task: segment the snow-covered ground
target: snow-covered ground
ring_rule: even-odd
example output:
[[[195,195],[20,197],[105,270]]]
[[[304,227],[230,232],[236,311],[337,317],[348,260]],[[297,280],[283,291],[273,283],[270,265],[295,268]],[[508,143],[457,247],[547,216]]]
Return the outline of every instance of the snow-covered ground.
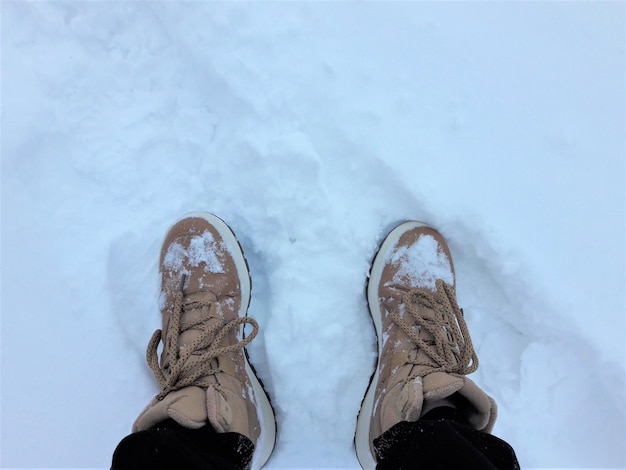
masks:
[[[625,444],[625,45],[624,2],[396,2],[338,3],[6,2],[2,2],[2,169],[1,466],[6,467],[108,467],[113,449],[156,389],[143,355],[147,341],[158,325],[157,257],[163,235],[174,219],[191,210],[209,210],[229,222],[243,245],[254,279],[250,314],[259,320],[263,331],[249,349],[276,407],[279,430],[277,447],[267,468],[358,468],[352,445],[356,416],[373,367],[376,341],[363,294],[369,263],[387,229],[405,219],[425,220],[441,230],[450,242],[458,274],[459,302],[464,309],[482,366],[472,377],[499,401],[500,412],[494,433],[512,443],[523,467],[626,467]]]

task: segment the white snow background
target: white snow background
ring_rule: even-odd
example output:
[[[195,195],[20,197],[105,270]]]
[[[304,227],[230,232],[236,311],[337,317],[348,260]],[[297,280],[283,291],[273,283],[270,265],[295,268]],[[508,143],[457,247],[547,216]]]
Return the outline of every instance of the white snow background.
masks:
[[[513,444],[523,468],[625,468],[625,117],[624,2],[390,2],[342,3],[2,2],[2,190],[1,467],[107,468],[114,448],[157,389],[143,357],[147,341],[159,324],[157,258],[165,230],[183,213],[195,210],[213,211],[231,225],[242,244],[251,268],[253,287],[250,315],[259,320],[263,331],[248,349],[276,407],[279,431],[276,449],[266,468],[358,468],[352,444],[356,417],[375,362],[375,336],[363,294],[370,261],[386,232],[401,220],[416,219],[430,222],[448,238],[458,272],[458,292],[482,366],[472,377],[500,403],[495,433]]]

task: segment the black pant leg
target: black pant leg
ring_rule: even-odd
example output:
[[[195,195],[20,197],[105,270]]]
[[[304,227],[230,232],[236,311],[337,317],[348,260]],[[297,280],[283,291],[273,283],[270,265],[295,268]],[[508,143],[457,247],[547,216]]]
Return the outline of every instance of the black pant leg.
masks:
[[[453,408],[436,408],[416,422],[400,422],[373,441],[378,461],[377,470],[445,470],[452,469],[475,470],[516,470],[520,468],[513,449],[508,443],[490,434],[476,430],[464,423]]]
[[[165,421],[150,429],[128,435],[118,445],[113,455],[111,470],[170,470],[174,469],[187,470],[244,470],[249,469],[255,445],[246,437],[237,433],[218,433],[208,424],[201,428],[195,430],[184,428],[171,419]]]

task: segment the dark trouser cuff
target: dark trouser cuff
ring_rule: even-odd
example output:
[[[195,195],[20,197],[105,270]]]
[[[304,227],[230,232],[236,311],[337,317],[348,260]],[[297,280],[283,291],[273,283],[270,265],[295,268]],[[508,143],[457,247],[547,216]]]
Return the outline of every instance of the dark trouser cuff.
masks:
[[[244,470],[250,467],[254,449],[254,445],[250,439],[238,433],[218,433],[208,424],[199,429],[188,429],[169,419],[148,430],[142,431],[128,435],[118,445],[114,453],[111,470],[136,470],[140,469],[163,470],[179,469],[192,470],[200,469],[205,470]]]
[[[400,422],[373,441],[378,462],[377,470],[425,469],[434,470],[454,469],[479,470],[519,469],[519,465],[513,449],[508,443],[490,434],[472,428],[462,421],[453,408],[436,408],[416,422]]]

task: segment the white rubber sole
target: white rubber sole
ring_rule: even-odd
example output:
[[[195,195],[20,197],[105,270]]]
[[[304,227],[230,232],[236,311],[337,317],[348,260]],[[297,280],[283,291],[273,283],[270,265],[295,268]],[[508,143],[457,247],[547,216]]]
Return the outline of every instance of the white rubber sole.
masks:
[[[250,365],[247,354],[244,354],[245,369],[251,382],[259,420],[261,425],[261,434],[256,444],[253,457],[252,468],[256,470],[262,468],[269,458],[274,448],[276,439],[276,424],[274,412],[268,397],[251,364]],[[239,316],[246,317],[251,297],[251,280],[248,265],[240,245],[232,230],[223,220],[211,213],[198,211],[187,213],[176,222],[189,218],[202,218],[214,226],[224,241],[229,246],[236,268],[241,290],[241,304]],[[245,324],[243,325],[240,334],[243,338]]]
[[[381,245],[372,263],[367,289],[367,298],[369,309],[376,331],[378,347],[378,356],[376,368],[362,403],[357,420],[355,436],[355,445],[357,457],[361,466],[365,470],[374,470],[376,466],[376,459],[373,453],[373,444],[370,437],[371,420],[374,408],[374,398],[379,378],[380,366],[383,345],[382,314],[380,310],[378,290],[383,271],[388,253],[398,241],[404,233],[418,227],[429,227],[429,225],[419,221],[408,221],[397,226],[389,233]]]

